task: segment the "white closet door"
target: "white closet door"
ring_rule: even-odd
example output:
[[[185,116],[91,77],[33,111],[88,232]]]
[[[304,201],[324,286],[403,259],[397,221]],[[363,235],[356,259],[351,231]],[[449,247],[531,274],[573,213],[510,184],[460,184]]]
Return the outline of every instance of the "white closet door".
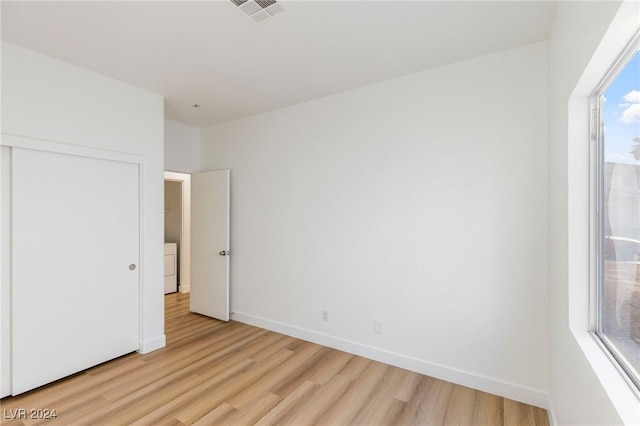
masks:
[[[13,255],[12,304],[12,394],[18,394],[138,349],[139,345],[139,190],[138,165],[134,164],[33,150],[14,149],[12,157],[12,251]]]

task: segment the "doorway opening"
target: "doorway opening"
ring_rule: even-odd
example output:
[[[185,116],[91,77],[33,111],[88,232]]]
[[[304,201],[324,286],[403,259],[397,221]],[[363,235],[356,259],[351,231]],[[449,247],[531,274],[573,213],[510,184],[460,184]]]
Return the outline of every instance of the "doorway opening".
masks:
[[[165,197],[164,215],[165,223],[165,294],[172,292],[189,293],[191,288],[191,279],[190,275],[191,263],[191,175],[182,173],[164,171]],[[176,285],[174,290],[171,283],[171,273],[175,274]],[[172,255],[174,249],[177,257],[174,261]],[[174,271],[172,265],[176,266]]]

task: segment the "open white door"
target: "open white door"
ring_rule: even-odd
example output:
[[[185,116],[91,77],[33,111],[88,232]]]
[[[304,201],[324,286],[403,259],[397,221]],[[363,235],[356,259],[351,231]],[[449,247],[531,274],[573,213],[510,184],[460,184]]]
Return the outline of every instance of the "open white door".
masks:
[[[230,175],[229,169],[191,174],[191,284],[190,311],[225,321],[229,321],[229,249]]]

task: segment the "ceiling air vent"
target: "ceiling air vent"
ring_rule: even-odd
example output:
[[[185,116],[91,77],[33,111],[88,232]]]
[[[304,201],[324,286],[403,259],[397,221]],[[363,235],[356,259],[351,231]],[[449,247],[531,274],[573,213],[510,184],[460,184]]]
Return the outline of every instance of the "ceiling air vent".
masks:
[[[231,0],[231,2],[237,6],[249,16],[257,22],[260,22],[285,10],[276,0]]]

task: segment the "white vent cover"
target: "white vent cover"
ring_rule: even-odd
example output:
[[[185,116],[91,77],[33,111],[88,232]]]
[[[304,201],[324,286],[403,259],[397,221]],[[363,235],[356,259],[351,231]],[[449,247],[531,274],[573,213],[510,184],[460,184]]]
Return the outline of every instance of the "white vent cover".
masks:
[[[257,22],[260,22],[285,10],[276,0],[231,0],[231,2],[237,6],[249,16]]]

